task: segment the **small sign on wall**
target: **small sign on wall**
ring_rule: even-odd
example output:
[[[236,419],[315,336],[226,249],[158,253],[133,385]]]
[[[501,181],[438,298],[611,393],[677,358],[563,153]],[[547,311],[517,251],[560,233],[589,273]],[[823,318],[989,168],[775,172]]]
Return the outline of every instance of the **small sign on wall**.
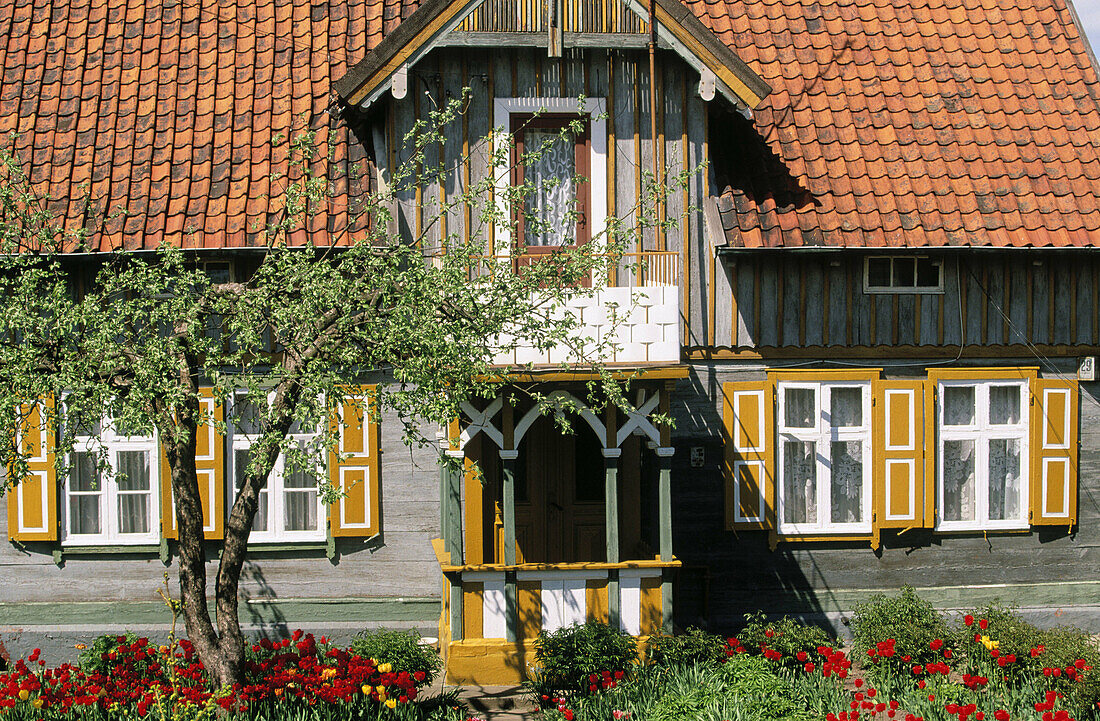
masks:
[[[1095,381],[1096,369],[1096,357],[1084,357],[1079,359],[1079,364],[1077,376],[1079,381]]]
[[[690,468],[702,468],[705,464],[705,448],[702,446],[694,446],[690,448]]]

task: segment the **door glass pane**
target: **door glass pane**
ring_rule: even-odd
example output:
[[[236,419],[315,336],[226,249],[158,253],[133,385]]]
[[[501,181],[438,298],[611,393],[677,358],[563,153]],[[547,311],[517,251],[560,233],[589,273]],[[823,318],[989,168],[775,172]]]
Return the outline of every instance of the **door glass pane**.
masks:
[[[69,471],[70,490],[76,492],[100,492],[96,455],[92,452],[73,452],[72,461]]]
[[[817,413],[815,401],[815,393],[813,389],[805,388],[783,388],[785,405],[784,418],[785,426],[791,428],[812,428],[816,426],[816,417]]]
[[[863,457],[863,443],[859,441],[832,441],[831,446],[831,521],[835,523],[855,523],[862,521]]]
[[[971,386],[944,386],[943,391],[943,403],[944,411],[943,426],[966,426],[973,425],[975,420],[975,388]]]
[[[946,440],[943,444],[943,479],[944,501],[944,521],[975,520],[975,459],[974,448],[975,444],[973,440]]]
[[[996,425],[1019,424],[1021,416],[1021,386],[1007,386],[995,385],[989,387],[989,422]]]
[[[863,425],[863,417],[862,388],[835,387],[830,390],[830,408],[831,424],[833,428],[848,427],[859,427]]]
[[[149,457],[147,451],[119,451],[116,456],[118,467],[117,483],[120,491],[150,491]]]
[[[312,531],[317,529],[317,520],[318,512],[317,493],[314,489],[310,491],[289,491],[285,493],[285,527],[287,531]]]
[[[989,444],[989,520],[1003,520],[1020,518],[1022,481],[1021,476],[1021,441],[1017,438],[1011,439],[990,439]]]
[[[783,500],[783,522],[788,523],[817,523],[816,473],[816,443],[808,441],[783,440]]]
[[[574,184],[576,153],[576,144],[568,139],[562,139],[557,130],[526,130],[524,134],[524,149],[526,153],[536,153],[538,157],[529,158],[525,163],[524,176],[531,189],[525,201],[525,243],[530,246],[556,246],[571,245],[575,243],[575,223],[567,219],[567,213],[574,210]]]
[[[237,394],[234,399],[233,410],[235,417],[236,429],[239,433],[248,434],[255,434],[260,432],[260,408],[254,400],[249,398],[244,394]]]
[[[120,534],[145,534],[150,532],[149,493],[120,493],[118,499]]]

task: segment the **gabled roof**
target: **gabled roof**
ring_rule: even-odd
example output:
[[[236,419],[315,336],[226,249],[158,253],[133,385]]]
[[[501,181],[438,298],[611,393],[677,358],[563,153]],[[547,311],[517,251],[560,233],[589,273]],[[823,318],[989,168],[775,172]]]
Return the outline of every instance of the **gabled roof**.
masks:
[[[712,151],[723,157],[725,239],[733,246],[1047,246],[1100,245],[1100,84],[1064,0],[690,0],[683,6],[773,89],[746,122],[712,126]],[[287,145],[273,143],[297,124],[318,130],[321,144],[332,134],[337,162],[351,165],[363,154],[331,85],[414,14],[420,0],[65,0],[0,0],[0,137],[19,131],[15,144],[41,194],[56,199],[51,207],[71,227],[126,208],[104,220],[94,248],[152,248],[162,241],[188,247],[241,247],[256,243],[256,229],[277,209],[268,198],[280,191],[272,176],[287,171]],[[348,226],[347,202],[359,192],[337,178],[344,196],[317,219],[314,230],[339,236]],[[94,204],[88,211],[78,201],[85,186]]]
[[[1100,244],[1100,85],[1087,48],[1064,0],[688,0],[691,10],[774,88],[754,113],[755,132],[767,142],[746,142],[754,133],[746,128],[725,139],[725,191],[719,199],[727,243],[736,247],[840,246],[913,247],[957,245],[1066,247]]]
[[[413,64],[430,50],[467,15],[482,4],[485,0],[426,0],[415,12],[343,77],[336,81],[335,90],[352,105],[369,105],[387,89],[389,81],[402,67]],[[714,75],[719,89],[730,102],[749,108],[756,107],[771,89],[727,45],[723,43],[678,0],[654,0],[659,37],[685,60],[699,71],[708,70]],[[627,10],[644,19],[648,19],[648,5],[638,0],[626,0]]]
[[[94,250],[155,248],[161,241],[185,247],[215,248],[248,246],[257,242],[257,230],[278,207],[269,198],[281,191],[272,174],[287,172],[287,142],[275,142],[294,128],[314,128],[322,148],[334,132],[337,164],[346,166],[362,157],[361,145],[351,141],[330,83],[416,9],[416,0],[56,0],[0,0],[0,143],[16,131],[15,150],[27,165],[39,194],[54,199],[49,208],[71,227],[102,221],[102,232],[93,237]],[[315,219],[314,230],[341,236],[349,221],[346,206],[337,204]],[[80,201],[86,187],[93,206],[86,212]]]

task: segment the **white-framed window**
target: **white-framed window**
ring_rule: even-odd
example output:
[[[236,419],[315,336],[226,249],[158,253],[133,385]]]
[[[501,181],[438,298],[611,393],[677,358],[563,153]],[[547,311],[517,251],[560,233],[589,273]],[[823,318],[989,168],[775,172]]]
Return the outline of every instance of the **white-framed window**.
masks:
[[[778,525],[780,534],[846,533],[863,533],[871,531],[871,388],[869,382],[848,381],[844,382],[782,382],[778,384]]]
[[[1028,386],[1025,380],[941,380],[937,390],[937,530],[1024,529],[1028,527],[1029,489],[1027,468],[1029,460]]]
[[[869,256],[865,258],[864,275],[864,293],[942,293],[944,289],[943,280],[943,261],[939,258],[905,255],[907,256]]]
[[[63,491],[62,513],[63,545],[87,545],[108,544],[127,545],[159,543],[158,456],[155,436],[140,436],[122,427],[113,419],[107,417],[91,423],[85,423],[76,429],[75,445],[68,460],[68,472],[61,484]],[[106,468],[100,466],[100,458],[105,458]]]
[[[249,542],[313,541],[325,539],[326,534],[324,509],[318,491],[318,479],[309,470],[288,470],[285,454],[280,453],[268,478],[268,482],[260,491],[257,510]],[[234,497],[242,484],[249,461],[250,450],[260,431],[261,411],[243,390],[234,393],[228,427],[232,452],[230,467],[232,482],[230,486]],[[314,443],[319,435],[316,429],[303,428],[295,422],[287,435],[302,448]]]
[[[573,169],[586,171],[579,174],[587,179],[587,196],[583,205],[584,237],[597,238],[605,231],[607,215],[607,164],[608,142],[606,118],[606,98],[583,98],[545,97],[541,98],[497,98],[494,102],[494,150],[498,157],[511,158],[507,147],[515,119],[535,115],[546,118],[562,117],[570,114],[588,116],[587,137],[588,159],[579,158]],[[509,255],[514,241],[511,225],[504,223],[495,228],[496,252],[500,255]],[[510,218],[510,209],[506,207],[508,196],[502,189],[513,179],[507,169],[499,169],[497,182],[502,191],[496,194],[498,209],[502,218]],[[563,145],[556,154],[571,155]],[[550,188],[561,188],[551,183]]]

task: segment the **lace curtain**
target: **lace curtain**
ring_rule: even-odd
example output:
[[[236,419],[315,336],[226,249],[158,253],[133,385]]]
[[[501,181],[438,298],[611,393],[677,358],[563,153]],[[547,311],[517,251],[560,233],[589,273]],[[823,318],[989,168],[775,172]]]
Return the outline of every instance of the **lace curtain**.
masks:
[[[988,512],[990,520],[1001,520],[1020,517],[1020,501],[1022,480],[1021,475],[1021,443],[1019,439],[990,439],[989,444],[989,484],[988,488],[989,502]]]
[[[69,470],[69,527],[72,534],[97,534],[102,533],[99,510],[101,488],[94,452],[74,452]]]
[[[116,455],[117,468],[119,532],[123,534],[132,533],[149,533],[151,529],[150,509],[151,489],[151,481],[149,463],[149,453],[145,451],[119,451]]]
[[[784,482],[783,523],[817,523],[817,513],[816,442],[785,440],[783,444]]]
[[[150,455],[148,451],[119,451],[115,454],[116,474],[112,481],[118,517],[118,534],[148,534],[151,530],[151,506],[152,480],[150,470]],[[69,529],[72,534],[85,535],[101,534],[106,531],[104,520],[101,516],[101,501],[104,493],[108,492],[102,481],[94,451],[74,452],[69,473]]]
[[[529,160],[524,167],[525,179],[533,189],[526,199],[525,243],[529,246],[551,247],[569,245],[575,243],[575,224],[567,220],[567,213],[573,209],[574,200],[575,148],[573,144],[562,140],[557,131],[527,130],[524,135],[525,152],[541,152],[538,158]]]
[[[855,523],[862,521],[863,469],[863,442],[856,440],[831,442],[831,521],[835,523]]]
[[[975,444],[973,440],[945,440],[943,444],[943,457],[944,521],[972,520],[975,518]]]

